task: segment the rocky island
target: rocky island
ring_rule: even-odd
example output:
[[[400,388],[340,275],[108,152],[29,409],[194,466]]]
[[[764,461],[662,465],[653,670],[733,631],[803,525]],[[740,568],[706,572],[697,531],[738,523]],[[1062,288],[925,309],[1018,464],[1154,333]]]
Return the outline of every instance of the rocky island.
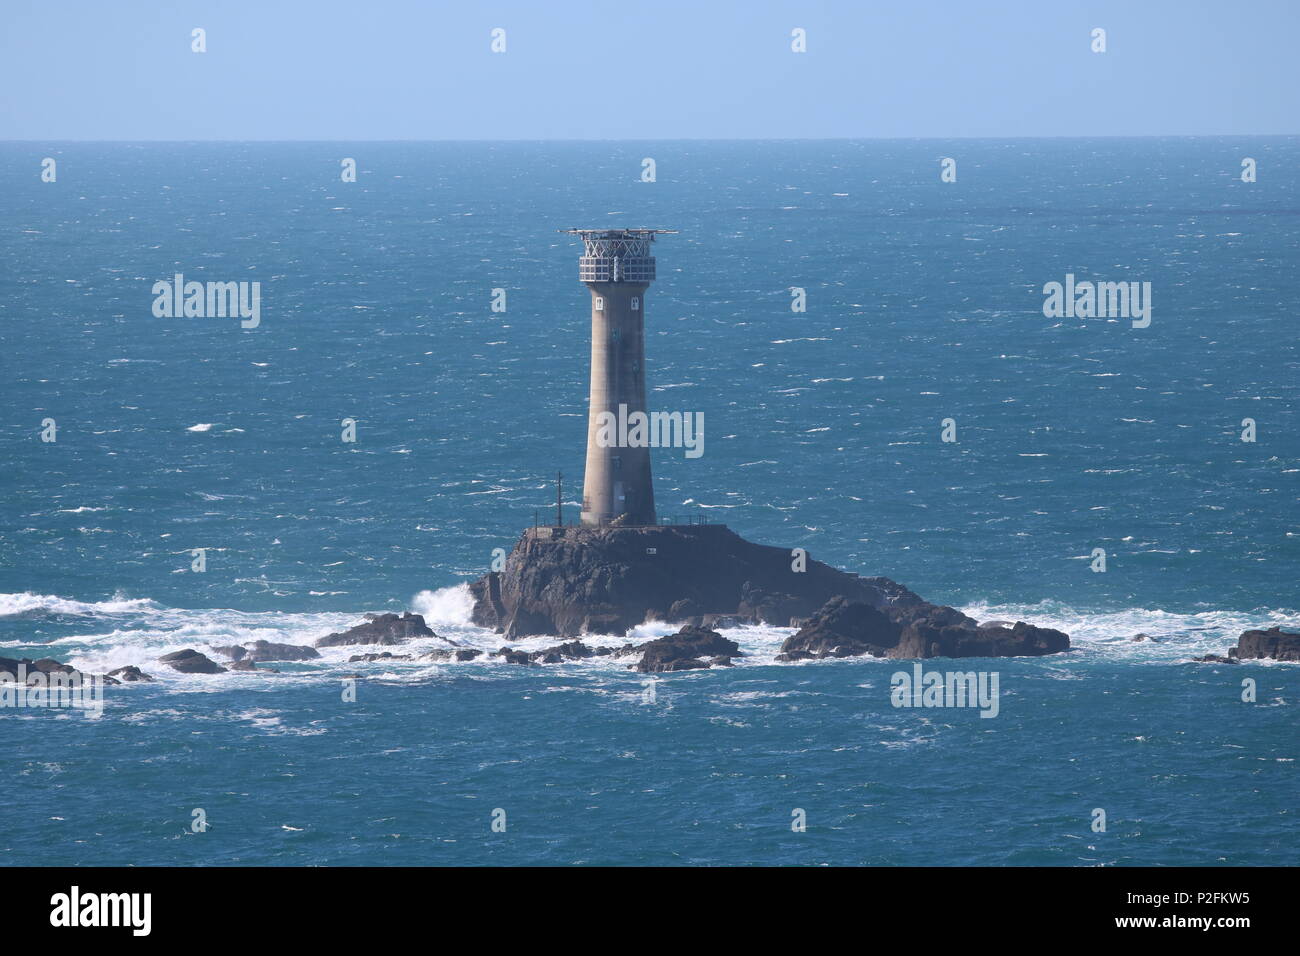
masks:
[[[500,571],[488,574],[469,585],[474,598],[473,622],[501,632],[508,641],[539,634],[570,638],[586,634],[623,635],[639,624],[656,621],[702,628],[749,623],[801,628],[782,646],[782,661],[865,655],[905,658],[1040,655],[1069,650],[1069,638],[1064,633],[1019,622],[980,624],[952,608],[932,604],[887,577],[858,577],[791,550],[752,543],[720,524],[642,526],[553,526],[526,529]],[[728,657],[725,647],[703,656]]]
[[[645,300],[657,272],[653,243],[673,230],[602,228],[561,230],[582,240],[578,277],[590,294],[591,349],[588,427],[580,525],[565,525],[558,478],[556,523],[526,529],[502,566],[471,584],[474,623],[499,631],[508,641],[537,634],[571,638],[586,634],[625,635],[633,627],[653,621],[685,625],[675,636],[643,647],[640,670],[665,670],[720,666],[741,650],[710,628],[750,622],[800,628],[781,651],[784,661],[863,655],[900,657],[1041,655],[1069,650],[1066,634],[1025,624],[977,623],[954,609],[931,604],[891,579],[850,574],[809,558],[805,552],[751,543],[721,524],[659,522],[656,512],[650,448],[685,447],[689,458],[703,453],[703,416],[646,410]],[[506,649],[507,662],[525,656]]]
[[[1300,633],[1286,632],[1277,626],[1264,630],[1247,630],[1239,636],[1237,646],[1229,648],[1229,657],[1236,660],[1261,659],[1300,662]]]

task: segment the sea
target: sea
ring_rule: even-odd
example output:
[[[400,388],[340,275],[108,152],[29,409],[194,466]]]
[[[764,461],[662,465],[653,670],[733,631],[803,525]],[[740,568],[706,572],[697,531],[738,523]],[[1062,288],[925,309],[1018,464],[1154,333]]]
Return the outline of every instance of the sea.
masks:
[[[0,657],[54,658],[95,674],[133,663],[157,681],[106,688],[103,711],[0,707],[0,865],[1294,865],[1300,862],[1300,664],[1196,664],[1254,627],[1300,628],[1300,333],[1300,137],[1131,139],[369,143],[0,143]],[[647,677],[610,658],[529,668],[500,661],[348,663],[354,646],[265,673],[181,674],[156,661],[163,653],[257,640],[307,644],[376,612],[420,612],[439,635],[490,652],[503,638],[471,624],[468,587],[535,522],[553,522],[559,474],[564,521],[579,516],[586,419],[590,310],[569,228],[657,227],[658,279],[645,296],[649,408],[704,414],[704,454],[657,448],[653,473],[662,517],[723,522],[741,535],[865,575],[884,575],[979,619],[1023,620],[1069,632],[1070,652],[1037,659],[925,661],[926,671],[997,674],[999,709],[895,707],[892,677],[911,663],[868,658],[777,664],[787,627],[727,628],[745,652],[732,667]],[[156,315],[156,282],[260,282],[259,319]],[[1047,315],[1045,286],[1070,281],[1149,283],[1150,319]],[[398,654],[447,646],[420,638]],[[672,632],[650,623],[634,639]]]

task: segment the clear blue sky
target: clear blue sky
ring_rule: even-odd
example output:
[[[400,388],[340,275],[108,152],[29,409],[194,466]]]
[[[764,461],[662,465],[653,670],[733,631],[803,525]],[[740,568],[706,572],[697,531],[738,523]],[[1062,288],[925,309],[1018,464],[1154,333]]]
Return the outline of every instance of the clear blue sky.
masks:
[[[1060,0],[797,0],[534,0],[507,3],[423,0],[0,0],[0,140],[234,140],[824,138],[1300,133],[1300,0],[1123,0],[1119,3]],[[190,53],[190,30],[207,30],[208,53]],[[790,52],[790,30],[807,29],[808,53]],[[507,30],[507,53],[490,53],[490,30]],[[1092,28],[1107,29],[1108,52],[1090,52]]]

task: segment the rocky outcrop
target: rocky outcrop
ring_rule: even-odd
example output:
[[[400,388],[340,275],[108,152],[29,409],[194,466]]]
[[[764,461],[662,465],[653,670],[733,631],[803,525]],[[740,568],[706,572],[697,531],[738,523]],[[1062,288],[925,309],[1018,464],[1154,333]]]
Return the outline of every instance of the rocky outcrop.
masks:
[[[81,672],[71,666],[52,659],[44,658],[34,660],[25,658],[13,659],[0,656],[0,679],[13,681],[17,681],[20,676],[25,676],[25,683],[30,684],[43,682],[47,683],[56,675],[65,675],[73,681],[97,679],[108,685],[115,685],[120,682],[112,676],[102,676]]]
[[[887,614],[868,604],[836,596],[806,622],[796,634],[785,640],[777,660],[786,661],[869,655],[883,657],[898,644],[902,629]]]
[[[316,659],[321,656],[314,648],[306,646],[270,642],[263,639],[239,645],[225,646],[212,646],[211,649],[228,657],[234,661],[248,660],[255,663],[295,661]]]
[[[165,664],[182,673],[193,674],[210,674],[225,673],[228,669],[216,663],[201,653],[188,648],[161,656],[158,661]]]
[[[437,662],[454,660],[458,662],[465,662],[473,660],[482,655],[482,651],[475,649],[462,648],[458,649],[440,649],[429,652],[421,656],[419,660],[439,661]]]
[[[630,654],[639,651],[640,647],[628,644],[621,647],[589,646],[580,641],[571,641],[560,645],[529,652],[506,646],[492,652],[490,656],[501,657],[506,663],[527,664],[554,664],[569,661],[584,660],[592,657]],[[480,652],[462,650],[454,653],[457,660],[471,659],[465,654],[476,655]],[[425,657],[437,655],[447,655],[451,653],[446,651],[435,651]]]
[[[152,682],[156,679],[143,672],[137,666],[129,665],[108,672],[108,677],[115,678],[123,683],[136,682]]]
[[[1286,632],[1276,626],[1266,630],[1249,630],[1242,633],[1239,637],[1237,646],[1229,649],[1229,656],[1241,659],[1273,659],[1283,661],[1300,661],[1300,633]]]
[[[492,653],[492,656],[500,656],[505,663],[524,665],[531,665],[535,663],[531,654],[522,651],[518,651],[508,647],[503,647]]]
[[[368,614],[365,622],[342,632],[333,633],[314,641],[315,648],[354,645],[394,645],[403,643],[414,637],[438,637],[427,625],[421,615],[408,612],[400,616],[394,613]]]
[[[1037,656],[1069,650],[1069,637],[1062,632],[1018,622],[1011,625],[998,621],[982,625],[952,608],[924,603],[878,607],[838,596],[827,603],[782,645],[778,662],[868,655],[876,657],[899,658]]]
[[[653,640],[641,645],[642,659],[633,666],[640,673],[655,673],[707,668],[716,660],[726,661],[723,666],[730,666],[730,658],[741,655],[739,645],[716,632],[699,626],[687,625],[675,634]]]
[[[794,594],[765,590],[748,581],[742,586],[740,599],[735,616],[743,620],[785,626],[797,626],[793,623],[809,614],[807,603]]]
[[[470,585],[475,601],[472,618],[477,625],[497,629],[510,641],[529,635],[555,635],[567,638],[587,634],[622,634],[649,619],[694,625],[724,621],[790,626],[792,620],[809,617],[833,597],[842,596],[880,608],[924,603],[918,596],[887,578],[865,578],[838,570],[806,556],[797,559],[791,550],[750,543],[720,524],[652,527],[567,527],[528,529],[507,558],[503,571],[490,573]]]
[[[1192,658],[1192,662],[1207,663],[1232,664],[1240,663],[1236,659],[1213,654],[1206,655]]]

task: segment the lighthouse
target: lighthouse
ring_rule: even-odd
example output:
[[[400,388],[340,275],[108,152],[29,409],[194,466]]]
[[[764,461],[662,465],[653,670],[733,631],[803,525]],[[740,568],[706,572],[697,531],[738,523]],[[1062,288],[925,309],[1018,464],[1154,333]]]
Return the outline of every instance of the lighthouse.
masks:
[[[588,288],[591,301],[591,352],[588,430],[581,519],[583,525],[656,525],[649,446],[609,441],[609,429],[599,425],[611,416],[624,422],[634,412],[646,412],[644,325],[647,290],[655,278],[655,260],[650,249],[657,235],[676,231],[653,229],[573,229],[561,231],[581,237],[585,247],[579,261],[579,278]],[[620,428],[616,434],[625,435],[627,430]]]

